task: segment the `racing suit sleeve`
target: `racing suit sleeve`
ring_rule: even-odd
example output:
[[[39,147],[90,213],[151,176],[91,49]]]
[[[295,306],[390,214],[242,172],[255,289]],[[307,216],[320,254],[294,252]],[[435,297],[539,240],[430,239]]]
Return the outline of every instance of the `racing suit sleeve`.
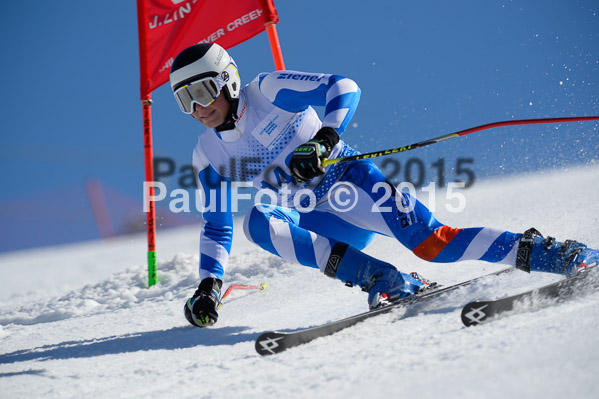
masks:
[[[325,106],[325,111],[322,126],[334,128],[339,134],[343,134],[356,109],[359,101],[361,90],[353,80],[338,75],[326,74],[317,74],[292,71],[277,71],[259,76],[259,87],[261,92],[273,105],[290,112],[300,112],[311,106]]]
[[[233,235],[233,223],[231,207],[231,180],[220,175],[209,163],[199,145],[195,149],[193,155],[193,165],[198,191],[203,205],[201,227],[199,272],[201,280],[208,277],[212,277],[222,279],[224,274],[227,261],[231,250]]]

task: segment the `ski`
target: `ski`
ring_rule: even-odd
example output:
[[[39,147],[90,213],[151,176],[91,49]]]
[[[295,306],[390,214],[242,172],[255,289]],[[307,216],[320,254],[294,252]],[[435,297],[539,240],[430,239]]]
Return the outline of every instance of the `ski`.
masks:
[[[388,304],[372,310],[343,319],[331,322],[315,327],[289,332],[276,332],[278,331],[265,332],[258,337],[255,343],[255,349],[261,355],[272,355],[296,346],[307,343],[317,338],[331,335],[337,332],[354,325],[366,319],[380,315],[401,307],[406,307],[415,304],[424,302],[440,296],[444,294],[469,285],[487,277],[501,274],[513,270],[513,267],[484,275],[466,281],[445,287],[436,288],[398,300],[392,301]]]
[[[570,297],[577,292],[583,287],[589,284],[595,287],[599,286],[598,272],[590,268],[581,270],[578,274],[571,278],[548,284],[544,286],[507,297],[493,300],[477,301],[469,303],[462,308],[461,317],[462,321],[465,326],[470,326],[477,325],[491,318],[512,310],[519,304],[533,301],[539,298],[554,298],[558,300],[562,300]],[[594,274],[594,278],[588,278],[586,277]]]

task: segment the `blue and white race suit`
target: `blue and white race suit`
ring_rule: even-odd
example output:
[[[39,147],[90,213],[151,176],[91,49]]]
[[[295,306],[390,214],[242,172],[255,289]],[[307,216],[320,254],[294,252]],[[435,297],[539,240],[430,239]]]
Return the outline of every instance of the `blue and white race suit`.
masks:
[[[257,204],[245,215],[244,230],[247,238],[266,250],[287,260],[324,270],[333,245],[340,240],[359,249],[366,247],[376,233],[394,237],[421,258],[436,262],[448,262],[477,259],[514,265],[517,243],[521,235],[488,228],[451,228],[437,221],[428,209],[412,196],[395,189],[371,161],[365,160],[329,165],[324,175],[305,183],[297,183],[289,171],[288,163],[294,148],[312,138],[322,126],[333,127],[341,136],[357,108],[361,90],[353,80],[336,75],[307,73],[292,71],[277,71],[261,74],[241,90],[237,112],[238,118],[233,129],[219,132],[209,129],[200,134],[193,155],[194,171],[204,206],[200,245],[200,278],[213,277],[222,279],[231,249],[233,230],[231,183],[246,182],[276,198],[276,206]],[[332,150],[330,158],[349,156],[358,153],[341,140]],[[325,107],[322,123],[312,105]],[[353,204],[350,210],[343,207],[347,204]]]

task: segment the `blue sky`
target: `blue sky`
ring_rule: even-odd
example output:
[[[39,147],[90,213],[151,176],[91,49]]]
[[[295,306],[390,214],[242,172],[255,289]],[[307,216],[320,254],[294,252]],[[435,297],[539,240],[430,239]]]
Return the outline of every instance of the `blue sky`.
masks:
[[[499,120],[568,116],[599,115],[599,4],[596,0],[464,1],[351,1],[275,1],[280,19],[278,29],[287,68],[312,72],[330,72],[354,78],[362,89],[361,104],[343,139],[362,152],[400,146],[466,128]],[[5,20],[0,28],[2,93],[1,98],[0,167],[2,171],[0,234],[2,250],[98,237],[83,186],[88,178],[98,180],[115,203],[141,206],[143,162],[136,8],[135,1],[85,2],[66,0],[57,2],[1,2],[0,11]],[[470,158],[477,179],[508,173],[597,162],[599,146],[598,123],[589,122],[564,125],[502,128],[443,143],[396,158],[402,168],[412,156],[423,162],[427,181],[435,178],[435,169],[429,165],[444,157],[448,182],[453,179],[458,158]],[[154,155],[173,159],[178,169],[189,163],[200,125],[179,111],[167,84],[153,92]],[[260,72],[274,69],[266,34],[262,34],[230,50],[246,83]],[[176,189],[178,174],[164,182]],[[115,227],[124,217],[112,209]],[[387,162],[387,168],[398,166]]]

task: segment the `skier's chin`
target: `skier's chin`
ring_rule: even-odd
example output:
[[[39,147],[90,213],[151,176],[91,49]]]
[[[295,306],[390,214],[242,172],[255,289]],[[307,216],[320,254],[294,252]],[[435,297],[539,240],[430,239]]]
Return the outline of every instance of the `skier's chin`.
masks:
[[[222,125],[225,121],[223,116],[219,114],[218,110],[214,109],[212,111],[203,117],[199,118],[195,118],[207,128],[212,129],[210,128],[215,128],[218,126]]]

